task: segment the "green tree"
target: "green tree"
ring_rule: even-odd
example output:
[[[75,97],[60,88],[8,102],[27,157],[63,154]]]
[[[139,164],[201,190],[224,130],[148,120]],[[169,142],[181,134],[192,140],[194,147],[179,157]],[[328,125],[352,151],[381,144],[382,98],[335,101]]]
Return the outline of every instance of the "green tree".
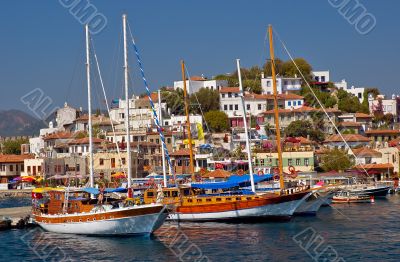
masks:
[[[276,74],[282,75],[282,76],[284,75],[283,66],[284,62],[280,59],[279,58],[275,59],[275,68]],[[272,76],[272,73],[271,60],[268,60],[264,65],[263,67],[265,74],[266,77],[268,77]]]
[[[337,99],[329,93],[327,92],[323,92],[318,89],[314,87],[311,87],[314,93],[315,94],[313,94],[308,86],[303,86],[300,92],[302,96],[304,96],[305,103],[310,106],[320,108],[320,104],[318,102],[316,98],[317,97],[325,108],[333,108],[337,103]]]
[[[311,73],[312,71],[312,66],[303,58],[295,58],[294,61],[304,76],[307,81],[311,81],[312,79]],[[294,63],[290,60],[288,60],[282,64],[282,72],[284,76],[291,77],[297,76],[300,77],[300,74],[297,68]]]
[[[214,77],[214,80],[225,80],[227,81],[229,86],[231,87],[235,87],[239,85],[238,80],[237,74],[222,74]]]
[[[292,122],[291,122],[288,127],[284,130],[285,135],[289,137],[308,137],[309,135],[310,139],[311,139],[315,141],[320,142],[324,140],[324,133],[320,130],[318,126],[314,126],[310,121],[306,120],[297,120]]]
[[[351,113],[355,113],[360,111],[361,109],[361,105],[358,98],[355,96],[341,89],[337,91],[338,105],[338,109],[345,112]]]
[[[195,93],[190,96],[191,112],[200,114],[202,109],[203,113],[204,112],[219,110],[219,95],[218,91],[204,88],[202,88],[197,92]],[[200,109],[201,106],[201,111]]]
[[[212,111],[206,112],[204,117],[211,131],[217,132],[221,132],[229,130],[228,116],[225,112],[214,110],[216,111]]]
[[[175,90],[162,90],[161,95],[162,96],[162,100],[166,103],[171,113],[177,115],[184,114],[185,110],[184,109],[184,93],[182,89],[179,88]]]
[[[18,139],[14,140],[8,140],[4,142],[3,143],[3,153],[6,154],[17,154],[17,155],[21,154],[21,145],[30,142],[26,139]]]
[[[342,171],[346,169],[351,168],[354,164],[352,160],[346,152],[342,150],[338,149],[333,149],[325,152],[324,156],[322,157],[322,161],[321,166],[323,170],[327,172],[332,170],[337,171]]]

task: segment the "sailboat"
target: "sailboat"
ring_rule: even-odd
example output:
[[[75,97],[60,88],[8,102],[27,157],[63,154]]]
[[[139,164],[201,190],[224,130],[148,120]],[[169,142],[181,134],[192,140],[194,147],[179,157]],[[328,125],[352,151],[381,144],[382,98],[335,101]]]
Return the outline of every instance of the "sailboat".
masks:
[[[127,147],[128,159],[128,198],[124,201],[113,199],[107,197],[107,203],[103,204],[103,197],[117,189],[112,190],[103,188],[99,190],[94,187],[92,132],[91,95],[90,62],[90,53],[89,30],[88,25],[85,26],[86,40],[86,67],[87,75],[89,123],[90,157],[89,165],[90,171],[90,188],[84,188],[75,190],[52,188],[41,188],[33,190],[33,215],[37,223],[44,229],[51,232],[75,234],[96,235],[142,235],[151,234],[161,226],[167,217],[167,209],[162,203],[140,204],[129,198],[129,191],[131,184],[131,173],[130,162],[131,164],[130,146]],[[127,102],[126,111],[129,117],[128,74],[127,43],[126,32],[126,15],[123,15],[124,49],[125,91],[125,98]],[[126,136],[128,145],[129,145],[129,119],[127,116],[126,125]],[[93,197],[97,195],[98,199]]]
[[[248,179],[251,185],[251,191],[237,189],[241,187],[240,185],[247,182],[245,178],[241,178],[235,183],[208,183],[181,187],[163,188],[164,196],[164,203],[175,204],[174,212],[169,215],[169,219],[179,221],[215,221],[261,219],[287,219],[291,217],[296,209],[311,193],[305,189],[285,190],[273,193],[256,192],[254,175],[252,169],[250,146],[248,135],[245,104],[240,69],[240,60],[237,58],[237,64],[242,102],[243,114],[246,137],[247,152],[249,161],[249,172]],[[187,124],[190,154],[190,169],[193,178],[194,176],[192,143],[190,135],[190,121],[188,113],[188,107],[185,71],[185,65],[182,60],[182,76],[183,80],[185,108],[187,120]],[[154,202],[156,193],[155,189],[148,189],[145,193],[144,199],[146,204]]]

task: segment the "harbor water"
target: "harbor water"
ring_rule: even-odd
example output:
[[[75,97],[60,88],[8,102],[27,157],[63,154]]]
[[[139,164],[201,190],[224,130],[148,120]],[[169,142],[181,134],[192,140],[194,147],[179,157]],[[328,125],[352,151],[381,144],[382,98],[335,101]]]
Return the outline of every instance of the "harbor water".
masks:
[[[324,261],[399,261],[400,253],[400,215],[399,211],[400,203],[400,196],[395,195],[382,199],[376,199],[375,203],[369,204],[338,204],[331,207],[322,207],[316,217],[295,217],[289,222],[271,222],[254,224],[204,223],[183,223],[167,222],[153,237],[94,237],[57,234],[44,232],[38,227],[32,229],[12,230],[0,232],[0,261],[159,261],[320,261],[324,258],[328,258]],[[12,203],[5,203],[3,199],[2,207],[11,207]]]

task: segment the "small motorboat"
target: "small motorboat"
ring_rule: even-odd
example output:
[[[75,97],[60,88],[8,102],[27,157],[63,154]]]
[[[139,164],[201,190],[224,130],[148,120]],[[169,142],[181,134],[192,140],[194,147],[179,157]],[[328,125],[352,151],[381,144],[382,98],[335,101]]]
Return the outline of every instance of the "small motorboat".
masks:
[[[373,196],[371,196],[364,194],[359,194],[348,191],[340,191],[335,194],[332,199],[332,203],[371,203],[373,198]]]
[[[11,228],[11,226],[12,220],[10,218],[6,217],[1,217],[0,220],[0,230],[5,230]]]

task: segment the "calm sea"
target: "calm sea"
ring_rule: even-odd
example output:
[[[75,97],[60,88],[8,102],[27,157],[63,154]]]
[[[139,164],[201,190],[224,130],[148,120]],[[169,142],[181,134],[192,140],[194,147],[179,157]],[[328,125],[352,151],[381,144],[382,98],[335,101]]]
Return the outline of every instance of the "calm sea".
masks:
[[[289,222],[254,224],[187,223],[183,224],[167,223],[152,237],[145,237],[115,238],[66,235],[43,232],[40,228],[0,232],[0,261],[161,261],[300,261],[400,261],[400,196],[388,196],[387,199],[378,200],[373,204],[336,205],[332,207],[323,207],[316,217],[296,217]],[[9,206],[13,204],[3,202],[0,206]]]

